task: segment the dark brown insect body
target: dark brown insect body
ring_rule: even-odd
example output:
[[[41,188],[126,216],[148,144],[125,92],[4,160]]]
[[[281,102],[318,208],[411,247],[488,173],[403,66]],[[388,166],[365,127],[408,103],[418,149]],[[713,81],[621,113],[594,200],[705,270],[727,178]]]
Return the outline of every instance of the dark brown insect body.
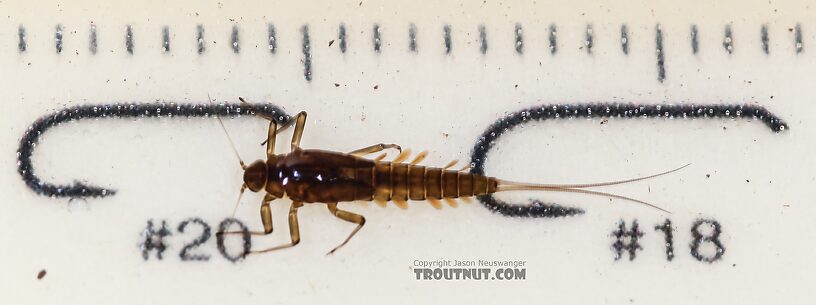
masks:
[[[252,191],[259,191],[263,188],[266,192],[280,198],[287,195],[291,200],[307,203],[331,203],[363,200],[383,203],[393,201],[400,205],[409,200],[437,202],[442,199],[452,199],[475,196],[495,192],[499,183],[496,179],[457,170],[449,170],[412,164],[378,161],[347,154],[329,151],[297,149],[288,154],[278,155],[265,162],[259,160],[246,168],[244,181]]]
[[[287,197],[292,200],[288,217],[291,242],[280,246],[250,252],[259,253],[295,246],[300,240],[297,211],[305,203],[323,203],[334,216],[357,225],[345,241],[328,253],[332,253],[347,243],[365,225],[365,217],[336,207],[339,202],[360,201],[374,201],[383,206],[390,201],[402,208],[407,208],[407,200],[429,201],[436,208],[442,208],[440,199],[455,207],[457,199],[468,199],[475,196],[503,191],[530,190],[592,194],[627,200],[649,205],[641,201],[616,195],[587,190],[582,188],[619,184],[641,180],[669,173],[678,169],[651,176],[611,182],[586,184],[537,184],[513,182],[465,172],[470,166],[457,170],[449,170],[456,162],[452,162],[442,168],[428,167],[417,165],[426,157],[426,152],[419,153],[410,163],[403,163],[410,153],[393,144],[377,144],[347,153],[299,148],[306,117],[306,112],[301,112],[279,128],[274,119],[266,117],[270,122],[266,147],[267,160],[258,160],[247,166],[241,161],[241,165],[244,170],[244,184],[241,189],[241,194],[247,188],[254,192],[264,191],[265,195],[260,209],[264,230],[250,233],[257,235],[270,234],[273,230],[270,203],[276,199]],[[294,129],[290,154],[274,154],[277,133],[293,125]],[[383,161],[384,153],[372,160],[362,157],[387,149],[398,149],[401,153],[391,162]]]

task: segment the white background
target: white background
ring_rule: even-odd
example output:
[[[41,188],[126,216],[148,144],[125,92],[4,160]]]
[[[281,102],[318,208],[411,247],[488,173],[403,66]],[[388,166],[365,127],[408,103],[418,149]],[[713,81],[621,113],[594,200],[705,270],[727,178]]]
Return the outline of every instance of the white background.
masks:
[[[812,120],[816,14],[808,1],[449,1],[354,1],[336,2],[218,1],[95,1],[49,2],[5,1],[0,4],[0,190],[0,304],[140,303],[416,303],[420,302],[491,303],[623,304],[807,303],[813,298],[814,258],[814,131]],[[42,137],[33,164],[42,179],[64,183],[78,179],[120,190],[115,197],[74,201],[38,196],[26,187],[16,172],[16,149],[22,132],[40,115],[68,106],[126,101],[203,102],[208,94],[222,101],[244,96],[253,101],[276,103],[292,114],[304,109],[309,115],[302,146],[347,151],[383,141],[430,152],[425,164],[442,166],[454,158],[466,162],[476,137],[500,115],[538,104],[590,102],[677,103],[747,103],[764,105],[788,121],[791,130],[775,135],[759,122],[723,120],[608,120],[575,119],[528,125],[503,137],[487,163],[487,173],[506,179],[556,183],[591,182],[646,175],[692,162],[684,171],[646,182],[604,189],[652,202],[673,211],[671,215],[630,203],[587,196],[529,193],[501,196],[519,201],[530,197],[586,208],[586,215],[561,219],[517,219],[490,213],[477,202],[439,211],[424,203],[413,203],[408,210],[355,203],[344,206],[367,217],[366,227],[334,256],[324,256],[354,228],[332,217],[321,204],[300,208],[301,245],[232,264],[219,256],[213,238],[195,252],[212,255],[209,262],[181,262],[177,252],[198,234],[174,230],[187,217],[203,217],[213,228],[232,211],[242,174],[218,124],[206,119],[91,120],[57,126]],[[528,261],[526,281],[416,281],[411,267],[416,259],[511,259]],[[717,219],[723,226],[724,257],[714,264],[697,262],[689,253],[691,222],[700,217]],[[262,158],[266,127],[261,120],[239,119],[225,121],[244,160]],[[174,232],[163,260],[143,260],[137,243],[148,219],[167,220]],[[637,259],[614,261],[610,235],[620,220],[638,220],[645,233]],[[252,242],[257,248],[287,241],[285,217],[289,202],[282,199],[274,203],[275,234]],[[300,26],[309,24],[313,56],[313,82],[303,80]],[[657,83],[653,30],[658,22],[663,26],[667,79]],[[675,225],[675,260],[666,262],[662,234],[651,229],[669,216]],[[259,194],[247,194],[237,216],[258,230]],[[328,46],[342,21],[348,26],[348,53]],[[277,25],[279,53],[271,55],[266,46],[266,23]],[[559,52],[551,56],[547,47],[548,24],[558,25]],[[195,25],[203,24],[208,48],[202,56],[195,52]],[[374,22],[382,25],[382,54],[372,52],[371,31]],[[515,54],[513,28],[517,22],[524,27],[524,55]],[[87,45],[90,22],[97,24],[99,52],[91,56]],[[722,45],[725,24],[733,24],[734,53],[728,56]],[[796,55],[791,30],[800,21],[804,37],[804,52]],[[691,24],[699,25],[700,53],[692,55],[688,37]],[[595,40],[591,56],[582,48],[586,24],[593,24]],[[485,56],[478,52],[478,24],[487,27],[489,50]],[[135,54],[124,52],[125,24],[134,26]],[[233,24],[240,28],[241,52],[234,55],[228,43]],[[453,53],[444,55],[442,25],[452,25]],[[761,53],[760,25],[769,25],[771,55]],[[54,51],[54,28],[59,22],[65,29],[63,53]],[[630,55],[622,54],[619,39],[623,22],[630,30]],[[408,52],[408,26],[417,25],[419,53]],[[28,51],[17,52],[17,26],[27,27]],[[161,52],[161,27],[171,30],[171,53]],[[48,272],[40,281],[35,277],[42,268]]]

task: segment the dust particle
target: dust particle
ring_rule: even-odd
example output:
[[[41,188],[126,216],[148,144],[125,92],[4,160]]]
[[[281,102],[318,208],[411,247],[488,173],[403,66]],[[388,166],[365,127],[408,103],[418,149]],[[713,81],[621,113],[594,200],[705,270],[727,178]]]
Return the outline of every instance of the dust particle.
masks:
[[[376,85],[372,88],[375,90],[377,90],[379,86],[377,85]]]
[[[40,270],[37,275],[37,279],[40,280],[45,276],[47,272],[46,271],[45,269],[41,270]]]
[[[341,85],[338,83],[334,83],[335,88],[336,87],[339,87]]]
[[[330,48],[333,44],[335,40],[330,40],[332,41],[329,41],[328,45]]]

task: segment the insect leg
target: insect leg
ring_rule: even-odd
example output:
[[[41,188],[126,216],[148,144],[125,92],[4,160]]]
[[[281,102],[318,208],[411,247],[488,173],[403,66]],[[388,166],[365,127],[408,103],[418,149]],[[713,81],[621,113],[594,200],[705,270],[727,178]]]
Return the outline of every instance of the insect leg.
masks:
[[[290,243],[266,249],[254,251],[250,251],[250,254],[264,253],[282,249],[292,247],[296,245],[300,242],[300,238],[298,221],[297,216],[297,209],[302,206],[303,206],[303,202],[293,202],[290,208],[289,215],[289,226],[291,241]],[[270,226],[271,228],[271,221]]]
[[[348,153],[351,155],[362,156],[382,151],[386,149],[392,149],[390,148],[396,149],[400,152],[402,152],[401,146],[394,144],[388,144],[380,143],[363,148],[355,150]]]
[[[365,222],[365,218],[361,215],[338,209],[337,207],[337,203],[328,203],[327,206],[331,213],[337,217],[344,220],[349,222],[356,223],[357,226],[342,243],[327,253],[327,255],[331,255],[340,248],[348,243],[351,238],[364,226]]]
[[[291,143],[291,150],[295,150],[299,148],[301,139],[303,132],[307,115],[305,111],[300,111],[294,119],[287,122],[288,126],[292,120],[296,122],[294,131]]]
[[[276,198],[266,193],[261,205],[260,214],[264,229],[264,231],[250,231],[249,234],[252,235],[267,235],[273,232],[272,220],[272,216],[270,204]],[[243,231],[228,231],[226,232],[219,232],[216,234],[243,234]]]
[[[271,121],[275,121],[275,119],[274,118],[259,111],[256,111],[254,107],[246,101],[243,97],[239,97],[240,102],[247,108],[252,111],[254,112],[254,114],[263,118]]]
[[[279,128],[274,132],[277,134],[288,128],[292,126],[292,124],[297,123],[295,126],[295,132],[293,136],[292,141],[293,149],[299,147],[300,139],[302,135],[304,125],[305,125],[306,116],[306,112],[300,111],[295,117],[291,118],[287,121]],[[266,140],[261,143],[261,145],[267,145],[269,140]],[[275,122],[271,118],[270,121]]]
[[[270,122],[268,132],[268,137],[266,143],[266,149],[267,159],[271,159],[275,156],[274,151],[276,141],[277,131],[277,125],[276,121],[272,120],[270,120]]]
[[[264,236],[273,232],[272,213],[271,214],[270,202],[275,199],[268,194],[267,194],[264,199],[261,206],[260,212],[263,225],[264,229]],[[268,200],[267,198],[272,198]]]

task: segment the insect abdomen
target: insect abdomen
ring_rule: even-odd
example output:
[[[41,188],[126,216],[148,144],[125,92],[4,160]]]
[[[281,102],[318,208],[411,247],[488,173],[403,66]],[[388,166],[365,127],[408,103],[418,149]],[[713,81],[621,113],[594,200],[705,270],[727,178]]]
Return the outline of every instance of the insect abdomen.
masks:
[[[373,200],[384,201],[398,201],[436,199],[465,197],[476,196],[495,192],[498,184],[496,179],[489,177],[458,171],[400,163],[378,162],[375,166],[372,174],[374,190]]]

